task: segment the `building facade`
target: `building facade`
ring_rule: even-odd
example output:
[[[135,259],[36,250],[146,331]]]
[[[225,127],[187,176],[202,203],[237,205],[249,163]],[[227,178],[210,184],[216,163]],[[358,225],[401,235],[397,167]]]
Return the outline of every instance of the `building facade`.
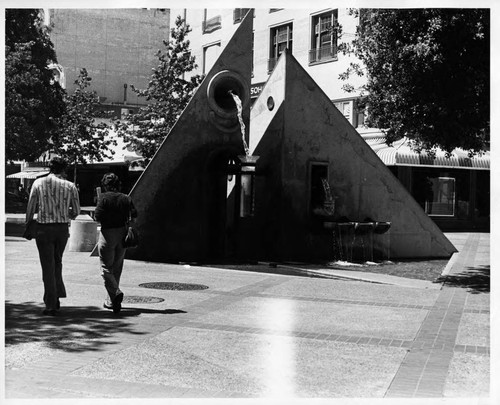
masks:
[[[168,41],[170,33],[170,19],[168,10],[136,8],[138,9],[55,9],[45,10],[46,22],[53,27],[50,35],[57,55],[59,68],[63,75],[67,92],[72,93],[75,87],[74,83],[82,68],[86,69],[92,80],[90,89],[96,91],[105,110],[112,111],[117,116],[132,112],[145,103],[131,89],[132,85],[139,89],[146,88],[151,76],[151,70],[159,63],[156,54],[157,50],[163,47],[163,39]]]
[[[279,9],[254,9],[252,81],[250,91],[253,103],[259,95],[273,70],[278,58],[284,49],[288,50],[351,124],[356,129],[420,204],[422,208],[443,230],[488,230],[490,211],[490,163],[489,152],[469,160],[466,152],[459,150],[454,151],[454,156],[448,160],[440,150],[436,159],[414,152],[402,141],[398,148],[387,146],[382,132],[378,128],[366,128],[364,111],[358,106],[359,89],[363,84],[363,78],[355,77],[349,79],[349,84],[354,88],[354,92],[346,92],[343,87],[347,83],[338,78],[352,62],[360,62],[352,56],[347,56],[338,51],[338,44],[354,38],[359,19],[343,8]],[[179,15],[184,18],[192,30],[188,37],[191,43],[191,49],[197,60],[198,68],[193,74],[206,74],[214,63],[249,9],[170,9],[171,23]],[[341,39],[337,37],[335,27],[337,23],[342,27]],[[313,110],[316,106],[307,106]]]

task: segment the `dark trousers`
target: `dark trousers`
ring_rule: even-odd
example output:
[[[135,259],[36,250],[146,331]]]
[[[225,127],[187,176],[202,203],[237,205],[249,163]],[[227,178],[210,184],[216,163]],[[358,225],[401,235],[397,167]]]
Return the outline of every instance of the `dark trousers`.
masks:
[[[38,224],[36,238],[36,244],[38,249],[42,270],[42,277],[44,285],[44,296],[43,298],[46,308],[50,310],[57,309],[58,298],[62,298],[66,297],[66,292],[62,277],[62,258],[69,235],[68,230],[68,224],[64,223],[56,224]]]

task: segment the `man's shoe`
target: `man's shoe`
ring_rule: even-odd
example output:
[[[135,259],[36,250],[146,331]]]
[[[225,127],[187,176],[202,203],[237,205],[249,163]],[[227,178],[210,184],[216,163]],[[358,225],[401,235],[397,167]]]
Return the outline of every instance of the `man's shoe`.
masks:
[[[123,293],[118,293],[120,294],[116,295],[114,301],[113,299],[113,304],[112,308],[114,313],[116,314],[120,312],[121,310],[121,305],[124,295]]]
[[[103,307],[106,309],[113,309],[113,305],[108,303],[108,302],[105,301],[103,304]]]
[[[53,309],[49,310],[51,309],[44,309],[42,312],[43,316],[44,315],[56,316],[57,315],[57,311]]]

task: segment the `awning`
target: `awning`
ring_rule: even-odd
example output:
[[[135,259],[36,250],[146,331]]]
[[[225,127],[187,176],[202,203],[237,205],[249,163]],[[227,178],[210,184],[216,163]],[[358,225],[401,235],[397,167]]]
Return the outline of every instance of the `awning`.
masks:
[[[450,157],[446,157],[446,152],[437,148],[435,156],[431,156],[424,151],[420,153],[412,150],[408,139],[404,138],[395,142],[389,147],[385,142],[385,137],[381,133],[375,134],[361,134],[367,143],[368,143],[383,162],[388,166],[412,166],[435,167],[458,168],[481,170],[490,170],[490,152],[485,152],[481,155],[478,155],[471,158],[468,157],[468,152],[459,148],[454,149]]]
[[[43,170],[36,170],[22,171],[17,173],[11,174],[6,176],[6,178],[29,179],[35,179],[46,175],[50,172],[48,171],[50,170],[47,169]]]

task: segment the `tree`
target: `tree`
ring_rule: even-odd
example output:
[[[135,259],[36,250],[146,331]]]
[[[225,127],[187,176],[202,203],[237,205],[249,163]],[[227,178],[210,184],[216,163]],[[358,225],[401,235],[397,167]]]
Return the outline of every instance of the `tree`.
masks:
[[[349,70],[340,76],[345,80],[353,73],[367,76],[367,82],[363,89],[367,110],[367,124],[384,130],[388,143],[407,136],[417,151],[426,150],[431,152],[439,147],[450,153],[456,146],[469,151],[471,155],[489,148],[489,105],[490,19],[489,10],[483,9],[363,9],[355,14],[361,16],[356,37],[352,44],[343,44],[344,52],[353,52],[363,64],[352,64]]]
[[[111,157],[114,153],[109,147],[111,145],[116,145],[116,141],[108,138],[109,126],[104,122],[97,122],[95,118],[99,99],[96,92],[87,90],[90,85],[91,79],[88,74],[86,69],[81,69],[80,73],[75,83],[76,87],[74,93],[65,97],[66,108],[66,112],[58,121],[59,132],[57,137],[53,138],[53,150],[56,154],[65,158],[74,169],[74,175],[73,180],[76,184],[77,174],[77,168],[79,164],[86,164],[90,161],[101,161],[106,157]]]
[[[182,112],[191,98],[195,90],[202,80],[201,75],[192,75],[189,80],[184,79],[184,75],[196,69],[195,58],[191,53],[189,48],[190,42],[186,38],[191,29],[179,15],[175,23],[176,27],[171,30],[172,39],[168,42],[163,40],[166,50],[158,50],[156,55],[159,60],[158,66],[154,69],[150,80],[146,89],[140,90],[131,85],[133,91],[148,102],[146,106],[139,109],[138,113],[129,115],[122,121],[118,120],[115,122],[117,133],[123,137],[125,141],[144,157],[146,164],[151,159]]]
[[[6,160],[36,160],[49,146],[49,141],[56,131],[55,120],[64,113],[65,106],[63,100],[64,91],[54,79],[52,71],[47,68],[49,64],[57,62],[56,55],[51,41],[49,37],[49,28],[43,24],[39,9],[6,9],[5,64],[5,141],[6,145],[5,154]]]

